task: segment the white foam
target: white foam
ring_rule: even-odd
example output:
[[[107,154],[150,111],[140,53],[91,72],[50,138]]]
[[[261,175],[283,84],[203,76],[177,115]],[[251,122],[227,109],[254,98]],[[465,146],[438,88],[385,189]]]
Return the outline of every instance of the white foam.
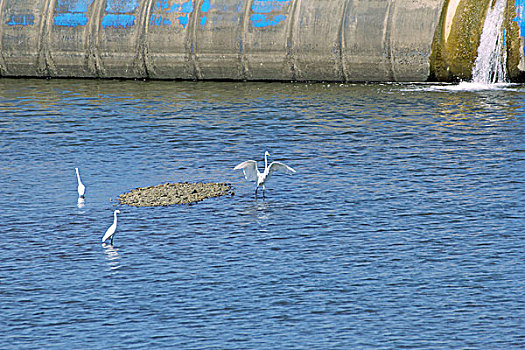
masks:
[[[461,82],[458,84],[443,83],[437,84],[415,84],[402,89],[399,91],[404,91],[411,92],[415,91],[432,92],[471,92],[494,91],[523,91],[523,85],[512,83],[495,83],[491,84],[470,82]]]
[[[515,85],[516,84],[504,83],[495,83],[489,84],[491,83],[471,82],[461,82],[456,85],[441,85],[432,87],[436,90],[457,91],[475,91],[496,90],[506,90]]]

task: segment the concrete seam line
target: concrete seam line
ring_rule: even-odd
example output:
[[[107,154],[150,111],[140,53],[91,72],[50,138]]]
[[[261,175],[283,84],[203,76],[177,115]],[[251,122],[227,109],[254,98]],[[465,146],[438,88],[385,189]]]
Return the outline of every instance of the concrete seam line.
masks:
[[[242,80],[248,80],[249,74],[248,69],[248,65],[246,55],[246,46],[249,18],[250,14],[250,10],[253,4],[253,0],[245,0],[245,6],[242,19],[241,20],[241,31],[239,40],[240,40],[239,50],[239,54],[241,69],[240,75]]]
[[[344,82],[348,82],[348,74],[346,65],[345,54],[345,36],[346,18],[350,0],[345,0],[343,7],[342,16],[340,23],[338,36],[340,69],[341,78]]]
[[[38,41],[38,45],[37,68],[37,74],[44,77],[50,77],[53,69],[54,69],[49,52],[49,44],[51,28],[51,23],[53,11],[51,9],[55,7],[56,0],[51,0],[45,4],[44,9],[41,17],[40,28],[40,40]]]
[[[5,64],[5,60],[4,55],[2,48],[2,43],[0,42],[0,77],[6,73],[7,72],[7,68]],[[0,0],[0,13],[4,13],[4,8],[5,2],[4,0]],[[3,25],[0,25],[0,41],[1,41],[3,37]]]
[[[153,0],[148,0],[146,6],[145,16],[145,20],[143,25],[142,42],[142,56],[144,68],[145,75],[148,79],[151,77],[150,72],[152,71],[152,67],[149,58],[148,41],[149,27],[150,21],[148,20],[151,16],[151,11],[153,4]]]
[[[203,79],[201,70],[198,62],[197,47],[197,36],[196,32],[197,28],[197,20],[200,13],[200,9],[202,5],[202,0],[194,0],[194,8],[191,14],[188,30],[190,34],[191,42],[191,48],[190,57],[193,68],[193,74],[194,79],[201,80]]]
[[[383,41],[382,45],[383,47],[383,51],[386,56],[387,62],[385,62],[389,77],[388,78],[389,81],[394,81],[393,78],[394,74],[392,64],[393,66],[392,59],[392,54],[391,47],[392,45],[391,40],[392,16],[392,8],[394,5],[393,0],[388,0],[387,10],[383,25]]]
[[[296,70],[297,66],[296,63],[296,59],[294,37],[294,33],[297,29],[297,18],[299,11],[297,10],[301,5],[301,0],[292,0],[290,19],[287,26],[286,49],[286,60],[289,66],[291,73],[291,77],[294,82],[297,78]]]
[[[91,5],[93,9],[92,14],[90,18],[91,23],[89,32],[90,36],[89,49],[89,57],[91,57],[92,63],[89,68],[93,72],[94,76],[100,78],[105,76],[105,70],[103,66],[100,58],[99,47],[99,43],[100,39],[99,34],[100,23],[102,16],[102,11],[105,0],[95,0]]]
[[[140,31],[137,36],[137,44],[136,42],[137,50],[134,65],[137,71],[136,75],[140,78],[147,78],[148,76],[147,69],[145,61],[145,37],[146,25],[150,7],[152,3],[152,0],[147,0],[142,3],[143,5],[140,11],[139,25]]]

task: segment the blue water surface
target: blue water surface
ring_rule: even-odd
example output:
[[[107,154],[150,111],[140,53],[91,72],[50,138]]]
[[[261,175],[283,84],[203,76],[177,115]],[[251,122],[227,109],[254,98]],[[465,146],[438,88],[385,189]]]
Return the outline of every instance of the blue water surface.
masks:
[[[5,349],[403,349],[521,349],[525,347],[524,129],[525,95],[521,85],[482,91],[459,91],[431,85],[380,85],[107,81],[1,79],[0,90],[0,348]],[[136,187],[183,181],[226,182],[233,184],[235,195],[210,199],[191,205],[150,208],[119,206],[117,196]],[[249,158],[263,164],[264,151],[298,171],[292,176],[276,173],[268,184],[265,198],[254,199],[254,186],[232,167]],[[113,220],[112,213],[117,207],[121,212],[114,246],[101,244],[101,237]],[[77,207],[75,166],[87,187],[85,207]]]

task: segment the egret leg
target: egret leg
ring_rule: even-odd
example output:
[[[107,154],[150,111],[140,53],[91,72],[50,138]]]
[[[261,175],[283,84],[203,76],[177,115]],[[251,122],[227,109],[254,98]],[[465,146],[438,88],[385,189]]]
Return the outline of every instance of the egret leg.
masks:
[[[265,188],[264,184],[262,188],[263,190],[263,200],[265,197]]]
[[[257,199],[257,194],[258,186],[256,186],[255,192],[255,196]]]
[[[113,242],[114,236],[111,237],[110,245],[113,246]]]

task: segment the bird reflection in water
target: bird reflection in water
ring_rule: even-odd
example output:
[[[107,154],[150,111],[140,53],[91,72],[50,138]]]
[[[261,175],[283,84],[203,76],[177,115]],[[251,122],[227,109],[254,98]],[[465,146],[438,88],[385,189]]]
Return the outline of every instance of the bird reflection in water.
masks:
[[[243,214],[244,214],[255,219],[258,224],[262,224],[270,218],[271,210],[271,205],[266,201],[253,200],[250,204],[246,206],[245,210],[243,210]],[[254,220],[249,220],[252,221]]]
[[[268,202],[264,201],[261,202],[256,200],[255,203],[254,207],[256,216],[258,220],[265,220],[269,219],[269,206]]]
[[[106,257],[109,266],[111,270],[116,270],[120,268],[121,267],[120,262],[120,256],[118,253],[118,249],[113,246],[110,244],[103,243],[102,246],[105,249]]]

